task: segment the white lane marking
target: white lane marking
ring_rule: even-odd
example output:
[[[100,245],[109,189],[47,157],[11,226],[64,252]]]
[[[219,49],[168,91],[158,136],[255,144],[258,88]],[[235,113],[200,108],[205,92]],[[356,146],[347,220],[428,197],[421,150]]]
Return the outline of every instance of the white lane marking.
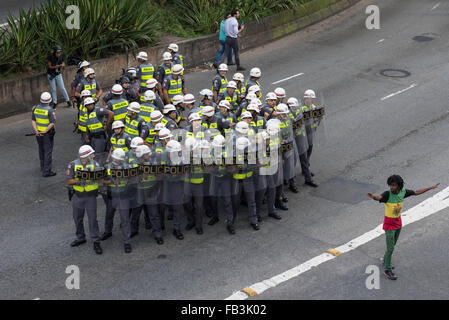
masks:
[[[417,84],[413,83],[412,85],[404,89],[388,95],[380,99],[382,101],[383,101],[396,95],[404,92],[408,90],[412,89],[412,88],[417,86]]]
[[[381,40],[377,41],[377,43],[383,42],[385,39],[379,39]]]
[[[40,300],[40,298],[34,298],[36,299],[32,299],[35,300]]]
[[[441,3],[440,2],[436,4],[432,7],[431,11],[432,11],[440,6]]]
[[[436,213],[448,207],[449,207],[449,187],[446,187],[445,189],[439,192],[415,206],[409,209],[402,214],[402,219],[403,227],[417,221]],[[254,284],[248,287],[257,292],[258,295],[267,290],[293,278],[323,263],[331,260],[337,258],[337,257],[329,253],[324,253],[307,261],[297,266],[271,278],[265,280]],[[342,253],[342,254],[351,251],[364,244],[382,235],[383,236],[382,223],[375,228],[352,240],[336,248],[334,248]],[[245,300],[249,296],[239,290],[224,300]]]
[[[284,79],[282,79],[278,81],[272,83],[272,84],[276,84],[282,82],[293,78],[304,74],[305,73],[298,73],[300,74],[296,74],[292,76],[288,77]]]

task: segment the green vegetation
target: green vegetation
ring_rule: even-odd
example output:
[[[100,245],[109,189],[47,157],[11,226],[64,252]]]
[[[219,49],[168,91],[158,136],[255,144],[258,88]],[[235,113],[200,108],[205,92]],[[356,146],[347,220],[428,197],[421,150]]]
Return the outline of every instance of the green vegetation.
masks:
[[[246,23],[288,9],[294,9],[311,0],[155,0],[60,0],[43,3],[41,7],[20,12],[18,17],[8,17],[8,27],[0,28],[0,75],[4,77],[13,73],[45,70],[47,56],[56,44],[62,45],[65,56],[82,57],[89,60],[108,56],[115,53],[135,50],[139,47],[153,45],[165,34],[186,38],[196,37],[216,32],[225,14],[235,8],[239,9],[242,18]],[[69,29],[65,26],[68,15],[65,8],[70,5],[77,5],[80,9],[80,29]]]

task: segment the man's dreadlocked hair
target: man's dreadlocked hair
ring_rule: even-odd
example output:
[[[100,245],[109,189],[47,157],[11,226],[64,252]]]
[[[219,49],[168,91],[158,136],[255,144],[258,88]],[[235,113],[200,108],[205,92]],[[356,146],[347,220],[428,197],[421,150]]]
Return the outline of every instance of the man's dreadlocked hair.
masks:
[[[398,189],[401,190],[402,190],[403,186],[404,186],[404,182],[401,176],[397,175],[391,175],[387,180],[387,185],[396,184],[398,185]]]

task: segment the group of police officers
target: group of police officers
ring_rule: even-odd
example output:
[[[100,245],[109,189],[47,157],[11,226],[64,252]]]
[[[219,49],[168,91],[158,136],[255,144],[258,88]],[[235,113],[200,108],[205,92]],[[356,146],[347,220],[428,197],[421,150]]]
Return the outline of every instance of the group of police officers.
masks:
[[[70,246],[78,246],[86,242],[83,219],[87,212],[89,231],[96,254],[102,254],[100,242],[112,237],[114,216],[117,211],[120,216],[120,226],[126,254],[132,251],[130,239],[138,234],[140,217],[143,211],[145,229],[150,229],[157,244],[162,245],[166,221],[171,219],[175,238],[184,239],[181,223],[185,214],[187,220],[186,231],[195,228],[197,234],[203,234],[203,216],[209,217],[208,226],[219,222],[219,207],[224,209],[227,232],[235,234],[234,222],[243,205],[247,206],[249,223],[254,230],[259,230],[265,203],[269,218],[282,219],[277,210],[287,210],[284,185],[296,194],[298,190],[295,179],[296,169],[300,167],[307,186],[316,187],[310,167],[314,133],[323,118],[325,108],[314,105],[315,95],[314,90],[305,90],[301,105],[297,98],[286,98],[285,90],[280,87],[266,94],[264,102],[260,84],[261,70],[253,67],[246,82],[243,73],[235,73],[229,82],[227,76],[228,68],[226,64],[219,65],[211,87],[200,91],[198,103],[194,95],[187,92],[183,75],[183,58],[176,44],[170,44],[162,58],[163,62],[157,69],[149,62],[146,52],[140,52],[136,58],[139,64],[138,68],[129,68],[100,102],[102,90],[88,61],[82,61],[72,83],[72,99],[79,107],[74,131],[80,134],[81,145],[78,158],[69,164],[66,174],[76,230],[76,239]],[[42,172],[44,176],[51,175],[51,148],[48,133],[54,131],[55,118],[49,93],[45,92],[41,96],[41,104],[33,108],[32,119],[39,145]],[[97,217],[97,195],[102,196],[106,206],[104,233],[100,235]]]

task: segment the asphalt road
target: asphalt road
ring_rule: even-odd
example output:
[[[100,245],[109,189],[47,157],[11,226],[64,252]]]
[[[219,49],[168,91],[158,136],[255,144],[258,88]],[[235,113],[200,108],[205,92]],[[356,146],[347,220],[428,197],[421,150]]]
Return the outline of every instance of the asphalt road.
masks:
[[[236,235],[231,236],[225,231],[224,218],[214,227],[205,226],[204,236],[186,230],[184,241],[178,241],[168,231],[163,246],[157,246],[148,231],[143,231],[132,241],[133,253],[124,254],[116,217],[113,237],[103,244],[104,255],[96,256],[89,243],[78,248],[68,246],[74,238],[74,227],[64,185],[64,174],[67,164],[76,157],[79,139],[71,131],[75,111],[59,107],[54,162],[58,176],[46,179],[39,175],[36,139],[23,135],[32,132],[28,114],[0,120],[1,165],[0,240],[0,299],[224,299],[240,289],[281,273],[375,228],[383,219],[383,206],[363,196],[368,191],[379,193],[387,189],[386,178],[393,173],[403,175],[407,188],[417,189],[441,182],[441,190],[449,185],[449,122],[447,85],[449,68],[447,57],[449,46],[448,22],[449,2],[431,0],[363,1],[343,13],[298,33],[242,54],[242,63],[248,70],[255,65],[262,69],[262,86],[264,93],[278,86],[284,87],[288,96],[300,97],[306,88],[314,88],[328,110],[319,141],[314,147],[312,166],[319,189],[313,190],[301,185],[299,194],[288,193],[290,210],[282,214],[283,220],[264,219],[260,231],[252,231],[243,212],[237,217]],[[366,266],[379,264],[385,248],[383,236],[250,299],[449,299],[447,234],[449,218],[447,209],[405,227],[401,234],[393,259],[399,279],[394,282],[381,277],[378,291],[365,288]],[[187,74],[187,88],[193,93],[210,86],[214,70]],[[381,30],[365,29],[365,6],[377,3],[381,13]],[[81,273],[81,289],[67,290],[65,267],[77,264]],[[386,77],[379,73],[385,69],[402,69],[411,73],[403,78]],[[405,208],[414,206],[438,191],[406,199]],[[98,199],[101,232],[104,224],[104,205]],[[418,42],[412,38],[424,34],[431,37],[432,41]],[[304,74],[279,83],[272,83],[300,73]]]
[[[6,22],[9,14],[11,14],[15,17],[17,17],[19,13],[20,9],[27,10],[34,6],[40,6],[38,5],[46,0],[22,0],[18,1],[14,0],[2,0],[0,3],[0,25]]]

